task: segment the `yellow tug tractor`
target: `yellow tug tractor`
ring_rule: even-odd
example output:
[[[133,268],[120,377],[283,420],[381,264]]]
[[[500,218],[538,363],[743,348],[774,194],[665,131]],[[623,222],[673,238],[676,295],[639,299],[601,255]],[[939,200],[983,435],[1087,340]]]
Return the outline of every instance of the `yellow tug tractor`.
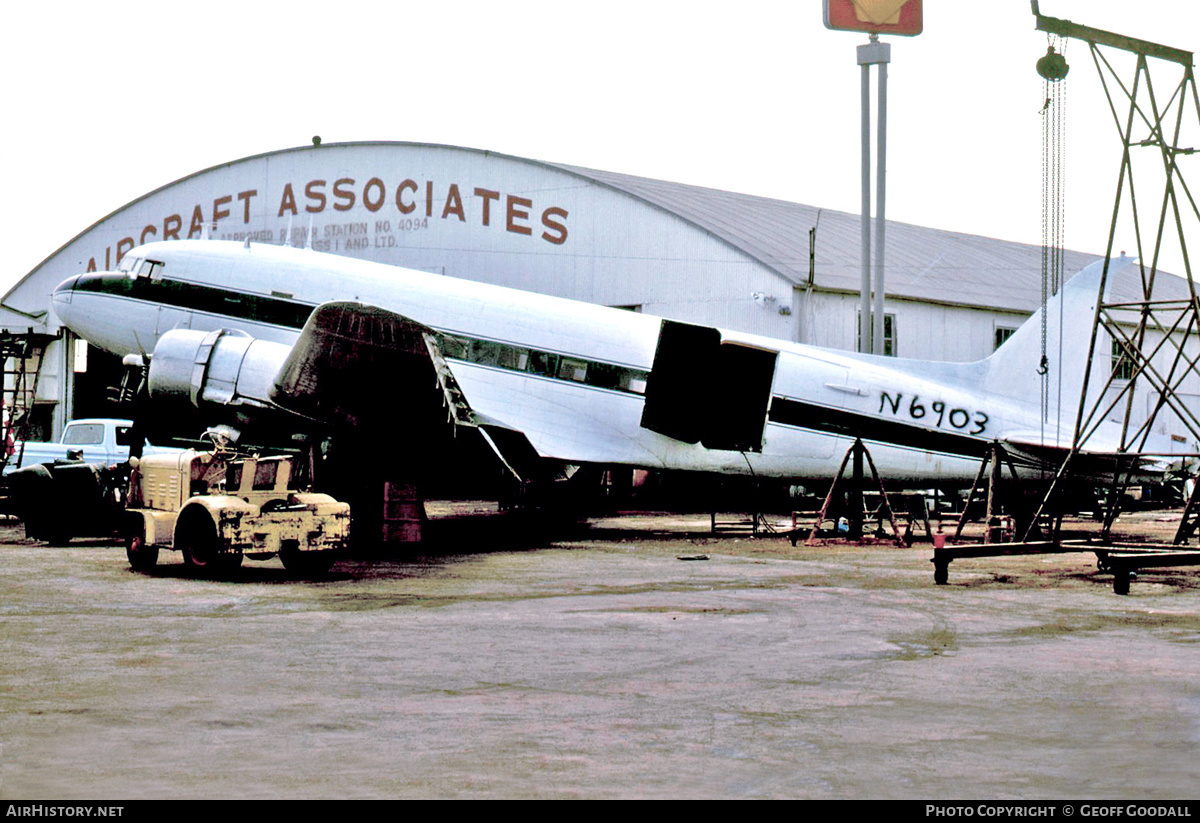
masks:
[[[306,483],[303,460],[287,455],[263,457],[247,456],[224,450],[198,451],[190,449],[177,454],[151,455],[130,460],[131,472],[124,527],[127,556],[134,570],[153,569],[162,548],[182,551],[185,564],[195,572],[219,573],[239,567],[244,557],[262,561],[278,555],[288,572],[320,575],[328,570],[348,541],[350,522],[350,506],[326,494],[302,491]]]

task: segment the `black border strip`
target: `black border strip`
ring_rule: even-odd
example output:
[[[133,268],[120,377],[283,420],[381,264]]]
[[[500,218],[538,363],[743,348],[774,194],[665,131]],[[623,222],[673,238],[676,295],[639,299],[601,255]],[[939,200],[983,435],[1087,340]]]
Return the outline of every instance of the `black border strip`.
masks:
[[[74,291],[101,294],[294,329],[301,330],[317,305],[277,297],[252,294],[159,277],[137,278],[126,275],[99,274],[80,276],[73,286]],[[650,378],[648,370],[593,359],[567,352],[552,352],[460,333],[435,330],[445,359],[532,376],[544,377],[561,382],[640,396],[645,392],[634,388],[639,380],[644,383]],[[559,375],[560,364],[573,360],[583,367],[585,376],[582,381]],[[526,368],[504,364],[501,350],[515,359],[523,352],[527,357]]]
[[[990,440],[963,434],[931,429],[851,411],[798,401],[776,395],[773,399],[768,419],[772,423],[831,434],[874,441],[926,451],[981,459],[988,451]]]

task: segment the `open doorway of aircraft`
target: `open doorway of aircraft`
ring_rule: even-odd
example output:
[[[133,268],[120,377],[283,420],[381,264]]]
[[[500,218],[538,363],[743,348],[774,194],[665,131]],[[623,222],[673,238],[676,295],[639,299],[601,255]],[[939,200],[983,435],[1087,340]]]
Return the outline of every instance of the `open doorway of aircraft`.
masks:
[[[855,437],[869,444],[880,473],[890,483],[912,487],[970,484],[991,443],[1000,441],[1028,476],[1053,470],[1072,441],[1102,263],[1078,274],[989,358],[971,363],[926,362],[829,350],[301,249],[205,240],[152,243],[127,252],[117,271],[79,275],[62,283],[53,294],[54,311],[71,331],[113,354],[149,356],[148,387],[151,401],[242,429],[299,430],[316,427],[357,433],[358,441],[405,450],[471,431],[521,481],[583,464],[828,481]],[[1160,431],[1148,438],[1138,473],[1157,478],[1200,448],[1189,436]],[[1086,444],[1094,474],[1112,470],[1102,456],[1118,450],[1121,426],[1105,421]],[[1042,363],[1042,324],[1062,358]],[[1110,262],[1109,283],[1129,261],[1124,258]],[[1043,373],[1045,377],[1053,403],[1043,403]]]

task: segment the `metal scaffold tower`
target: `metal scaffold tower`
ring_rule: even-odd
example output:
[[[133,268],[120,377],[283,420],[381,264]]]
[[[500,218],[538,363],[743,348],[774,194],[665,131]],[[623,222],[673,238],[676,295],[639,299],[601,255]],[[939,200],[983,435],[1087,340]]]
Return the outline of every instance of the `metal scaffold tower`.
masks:
[[[1190,434],[1192,443],[1200,442],[1200,419],[1181,395],[1185,379],[1200,375],[1196,335],[1200,333],[1200,307],[1187,248],[1187,236],[1200,225],[1200,211],[1179,162],[1197,151],[1180,140],[1195,138],[1200,121],[1200,106],[1191,53],[1041,15],[1036,1],[1032,3],[1038,30],[1054,36],[1086,42],[1097,68],[1122,147],[1118,183],[1072,444],[1024,537],[1028,540],[1040,517],[1055,510],[1057,499],[1081,462],[1094,459],[1087,454],[1089,442],[1105,421],[1121,421],[1120,443],[1111,464],[1112,480],[1101,540],[1108,540],[1123,496],[1135,472],[1150,461],[1163,461],[1168,455],[1147,450],[1157,420],[1173,415]],[[1122,219],[1133,224],[1140,280],[1133,288],[1114,289],[1110,272],[1116,235]],[[1187,293],[1163,296],[1158,270],[1165,248],[1176,248],[1182,257]],[[1113,50],[1134,56],[1133,74],[1123,77],[1111,58]],[[1094,384],[1093,365],[1114,364],[1100,390]],[[1140,386],[1150,398],[1144,408],[1133,401]],[[1198,507],[1194,494],[1187,510]],[[1051,538],[1058,539],[1058,520]]]
[[[19,463],[24,441],[28,439],[33,421],[33,410],[37,393],[38,379],[47,343],[55,337],[32,332],[20,333],[0,331],[0,360],[3,364],[3,384],[0,390],[0,470],[11,462]]]

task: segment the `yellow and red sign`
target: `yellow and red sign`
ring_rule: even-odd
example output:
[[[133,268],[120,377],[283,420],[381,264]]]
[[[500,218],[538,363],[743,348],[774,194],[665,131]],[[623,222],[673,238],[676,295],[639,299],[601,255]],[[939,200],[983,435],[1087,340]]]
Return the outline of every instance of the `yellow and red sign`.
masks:
[[[830,29],[910,36],[919,35],[923,29],[922,0],[824,0],[824,24]]]

